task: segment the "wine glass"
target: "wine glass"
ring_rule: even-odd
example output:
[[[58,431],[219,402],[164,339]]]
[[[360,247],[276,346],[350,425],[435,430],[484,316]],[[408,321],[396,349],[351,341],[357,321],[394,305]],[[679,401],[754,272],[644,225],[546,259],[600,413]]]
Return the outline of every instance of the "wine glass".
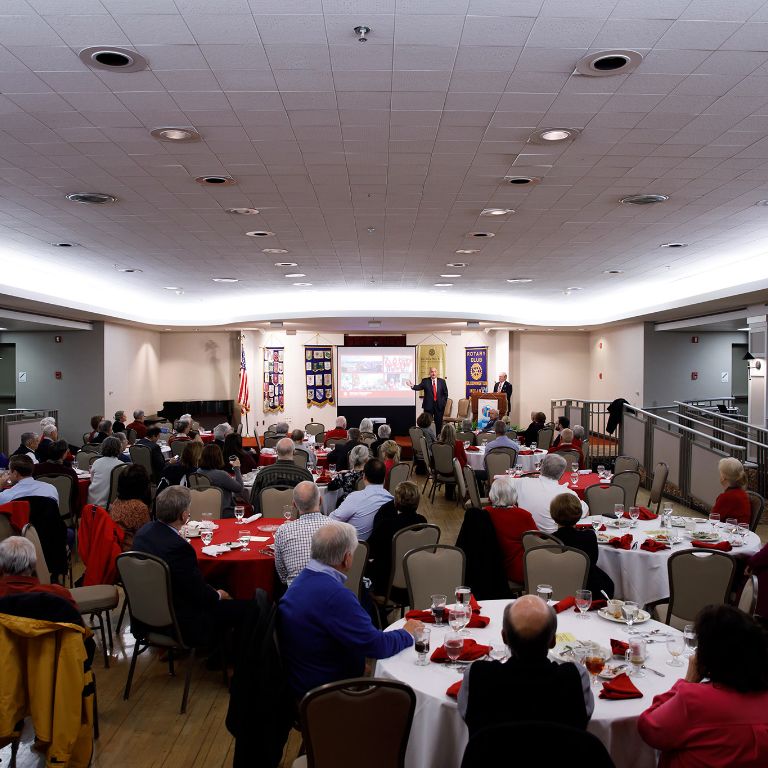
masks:
[[[417,656],[416,664],[420,666],[425,666],[429,664],[428,657],[430,646],[430,628],[423,626],[414,633],[414,645]]]
[[[720,513],[710,513],[709,518],[710,527],[714,531],[718,526],[720,522]]]
[[[445,637],[444,644],[447,656],[450,660],[448,666],[454,668],[458,668],[457,661],[461,654],[464,643],[464,638],[456,632],[448,632]]]
[[[697,645],[697,638],[694,624],[686,624],[684,627],[684,632],[683,634],[685,646],[685,656],[691,656],[696,653]]]
[[[577,486],[578,482],[579,476],[577,472],[573,473],[572,473],[570,477],[570,481],[572,486]]]
[[[667,650],[673,658],[667,661],[667,665],[674,667],[680,667],[684,666],[683,662],[679,658],[682,654],[685,648],[685,640],[684,636],[678,635],[667,637],[666,644]]]
[[[597,534],[601,526],[602,522],[600,517],[594,516],[590,521],[595,534]]]
[[[623,518],[624,514],[624,503],[618,503],[614,505],[614,516],[618,519]]]
[[[213,532],[211,529],[203,528],[200,533],[201,533],[201,539],[203,546],[207,546],[211,544],[213,536]]]
[[[593,643],[588,649],[585,658],[585,665],[591,676],[593,686],[598,684],[597,676],[603,671],[608,655],[606,650]]]
[[[571,469],[572,473],[578,475],[579,467],[579,463],[577,462],[572,462],[571,467]]]
[[[575,591],[575,603],[580,613],[579,619],[588,619],[587,612],[591,606],[592,602],[592,591],[585,589],[580,589]]]
[[[636,527],[640,514],[640,508],[637,506],[632,506],[629,510],[629,514],[631,522],[631,527]]]
[[[431,610],[435,619],[435,624],[439,625],[443,624],[445,617],[446,595],[442,594],[431,595]]]
[[[631,635],[636,634],[632,627],[638,615],[639,606],[636,602],[630,601],[625,601],[621,608],[623,617],[627,625],[627,632]]]
[[[244,516],[245,510],[244,506],[237,505],[234,509],[234,513],[236,521],[236,524],[242,524]]]
[[[520,476],[524,474],[524,469],[522,463],[523,462],[518,461],[515,466],[515,475]]]
[[[242,529],[241,528],[239,536],[239,541],[243,544],[242,551],[245,552],[250,551],[249,547],[250,539],[250,534],[248,530]]]
[[[749,523],[738,523],[738,533],[743,543],[745,542],[748,536],[749,532]]]
[[[290,521],[292,517],[292,506],[290,505],[284,505],[283,508],[283,517],[284,517],[286,521]]]
[[[597,467],[597,471],[598,477],[602,479],[604,477],[605,473],[605,466],[603,465],[598,465]]]
[[[463,605],[469,605],[471,596],[471,588],[464,586],[459,586],[455,588],[455,597],[456,603]]]
[[[536,589],[537,591],[536,593],[538,597],[548,603],[551,598],[552,598],[553,590],[552,586],[548,584],[539,584]]]
[[[454,632],[459,633],[464,627],[466,623],[465,620],[465,614],[464,607],[456,603],[455,605],[451,606],[448,613],[448,621],[449,625]]]

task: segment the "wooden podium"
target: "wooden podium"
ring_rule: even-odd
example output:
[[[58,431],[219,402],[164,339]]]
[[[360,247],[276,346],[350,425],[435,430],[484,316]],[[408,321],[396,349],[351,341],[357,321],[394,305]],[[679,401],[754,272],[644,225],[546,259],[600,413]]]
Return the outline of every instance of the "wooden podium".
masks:
[[[490,392],[486,393],[478,392],[471,392],[471,407],[474,420],[476,421],[478,417],[478,399],[489,400],[496,400],[500,418],[506,417],[508,410],[508,399],[506,393],[496,393]]]

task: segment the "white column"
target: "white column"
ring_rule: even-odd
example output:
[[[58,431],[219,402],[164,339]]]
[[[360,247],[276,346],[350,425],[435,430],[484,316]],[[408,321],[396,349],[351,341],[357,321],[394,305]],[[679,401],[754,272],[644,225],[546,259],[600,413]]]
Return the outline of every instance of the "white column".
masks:
[[[749,350],[755,359],[749,363],[748,402],[748,422],[753,425],[763,427],[768,426],[768,389],[766,385],[766,348],[768,344],[768,315],[756,315],[748,317],[749,333]]]
[[[492,385],[497,379],[499,373],[504,372],[509,373],[509,331],[505,330],[496,330],[494,333],[495,346],[494,351],[494,358],[495,370],[489,370],[489,385]]]

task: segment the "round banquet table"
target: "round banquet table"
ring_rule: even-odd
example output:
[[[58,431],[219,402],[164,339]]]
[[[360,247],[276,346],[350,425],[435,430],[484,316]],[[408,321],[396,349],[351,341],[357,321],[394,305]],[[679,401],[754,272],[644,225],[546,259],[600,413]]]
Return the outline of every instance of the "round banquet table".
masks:
[[[250,542],[248,552],[236,549],[216,557],[212,557],[202,553],[202,542],[199,536],[188,540],[195,550],[199,567],[207,582],[218,588],[224,589],[235,599],[252,599],[256,588],[263,588],[271,598],[273,592],[276,574],[273,556],[260,553],[264,548],[273,543],[274,539],[273,532],[263,530],[264,526],[280,525],[284,521],[277,519],[261,519],[253,523],[240,525],[233,519],[220,519],[214,522],[219,526],[213,533],[212,545],[237,540],[242,528],[248,530],[251,536],[267,537],[266,542]]]
[[[537,449],[535,453],[524,448],[518,453],[517,464],[521,464],[525,472],[531,472],[535,470],[536,461],[540,461],[548,452],[542,449]],[[475,451],[471,450],[466,450],[467,461],[468,465],[475,471],[481,471],[485,470],[484,461],[486,450],[485,444],[480,446],[476,446],[479,450]]]
[[[635,549],[625,550],[600,543],[599,550],[598,566],[604,570],[615,583],[615,598],[635,601],[641,605],[668,598],[670,594],[668,574],[668,560],[672,553],[692,549],[704,553],[708,550],[692,547],[690,538],[682,528],[672,528],[671,532],[680,531],[684,541],[669,548],[655,552],[651,552],[640,549],[640,545],[648,538],[646,531],[660,530],[660,519],[646,521],[637,521],[637,528],[623,528],[619,529],[608,527],[605,533],[610,536],[620,536],[630,532],[639,546]],[[729,554],[742,559],[757,553],[762,546],[759,535],[749,532],[744,545],[732,549]],[[590,522],[592,518],[585,518],[582,523]]]
[[[88,493],[90,485],[90,477],[78,477],[78,499],[76,512],[80,513],[87,503]]]
[[[333,491],[329,491],[326,483],[319,483],[318,487],[320,494],[323,514],[328,515],[335,510],[337,502],[342,492],[342,488]],[[246,490],[246,496],[250,496],[251,490],[253,486],[255,477],[255,473],[250,473],[244,477],[244,487]],[[318,475],[313,474],[313,478],[317,483]]]
[[[585,493],[588,488],[593,485],[599,484],[600,480],[598,474],[594,472],[579,474],[576,486],[570,482],[571,473],[567,471],[561,478],[560,484],[565,485],[576,493],[581,500],[584,500]],[[608,487],[611,483],[605,483],[603,487]]]
[[[458,711],[456,701],[446,695],[447,688],[461,678],[462,671],[447,668],[444,664],[431,663],[424,667],[417,666],[413,646],[394,656],[377,662],[375,676],[405,682],[413,688],[417,696],[416,709],[406,755],[405,768],[423,768],[428,765],[443,768],[459,768],[468,739],[467,729]],[[631,678],[643,695],[642,699],[606,700],[597,698],[601,686],[593,686],[596,707],[587,729],[602,741],[618,768],[656,768],[656,752],[642,741],[637,731],[636,720],[651,703],[654,696],[668,690],[677,679],[685,676],[686,666],[674,668],[664,663],[670,658],[664,642],[655,642],[648,645],[647,665],[663,673],[664,678],[647,671],[644,678]],[[627,641],[625,626],[602,618],[591,612],[588,620],[582,620],[570,609],[558,615],[558,632],[571,632],[578,640],[593,640],[610,649],[610,638]],[[486,600],[481,602],[481,614],[491,618],[490,624],[486,628],[469,630],[471,637],[482,644],[500,643],[503,610],[509,600]],[[446,628],[430,625],[432,651],[441,644]],[[636,626],[644,630],[658,628],[679,636],[679,631],[651,620]],[[399,620],[388,629],[401,627],[404,620]]]
[[[269,451],[273,449],[261,449],[259,457],[259,466],[268,466],[276,462],[276,454],[272,452],[264,452]],[[319,466],[327,466],[327,459],[328,451],[322,450],[318,450],[316,453],[317,461]]]

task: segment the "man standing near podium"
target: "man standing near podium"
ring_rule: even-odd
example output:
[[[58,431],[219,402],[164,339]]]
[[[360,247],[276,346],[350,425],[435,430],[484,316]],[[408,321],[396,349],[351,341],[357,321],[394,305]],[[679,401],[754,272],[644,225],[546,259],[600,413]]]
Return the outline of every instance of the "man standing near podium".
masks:
[[[443,415],[448,399],[448,390],[445,380],[437,377],[437,368],[430,368],[429,377],[423,378],[419,384],[415,385],[409,379],[405,382],[413,391],[424,391],[423,406],[423,410],[433,416],[436,432],[439,437],[442,427]]]
[[[499,380],[495,383],[493,391],[495,393],[504,393],[507,397],[507,415],[509,415],[511,409],[512,385],[508,382],[506,371],[499,374]]]

